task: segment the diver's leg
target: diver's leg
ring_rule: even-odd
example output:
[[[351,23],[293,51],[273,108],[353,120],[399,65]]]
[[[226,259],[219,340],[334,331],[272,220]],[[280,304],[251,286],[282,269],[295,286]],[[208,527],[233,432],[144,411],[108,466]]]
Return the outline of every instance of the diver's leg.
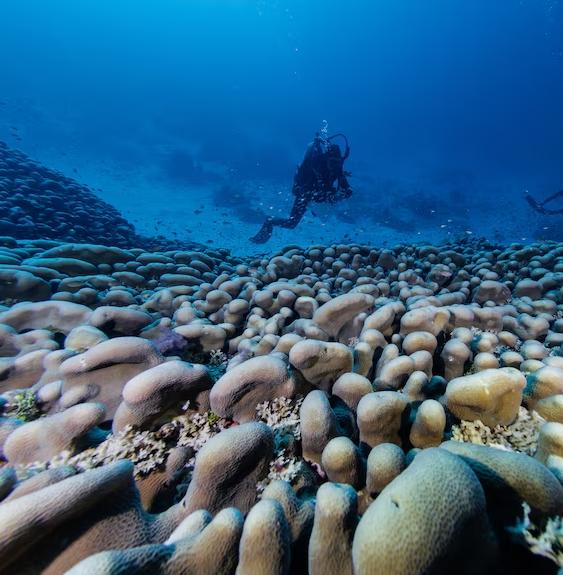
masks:
[[[542,205],[544,205],[558,198],[563,196],[563,190],[561,190],[546,198],[542,203]]]
[[[294,229],[299,223],[306,211],[309,201],[309,197],[302,195],[298,195],[295,200],[288,218],[267,218],[259,232],[253,237],[249,239],[255,243],[266,243],[272,234],[274,226],[278,226],[288,229]]]
[[[338,178],[338,187],[341,188],[345,189],[349,189],[350,187],[349,183],[345,174],[341,174]]]
[[[545,207],[544,209],[543,204],[541,204],[530,195],[529,192],[525,192],[524,196],[529,205],[536,211],[540,213],[545,214],[546,212]]]
[[[273,231],[274,224],[274,220],[272,218],[268,218],[264,223],[258,233],[254,236],[249,239],[254,243],[261,244],[267,242],[271,236]]]
[[[309,202],[309,198],[305,196],[298,196],[295,200],[292,209],[288,218],[284,219],[274,220],[274,225],[276,225],[288,229],[294,229],[302,219],[306,211]]]

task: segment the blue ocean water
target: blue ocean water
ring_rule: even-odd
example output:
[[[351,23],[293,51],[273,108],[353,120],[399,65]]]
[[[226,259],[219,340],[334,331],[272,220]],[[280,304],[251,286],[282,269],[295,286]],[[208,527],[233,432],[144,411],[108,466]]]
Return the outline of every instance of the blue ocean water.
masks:
[[[481,235],[502,242],[549,238],[563,240],[562,215],[543,215],[532,211],[522,196],[526,190],[539,200],[563,188],[563,4],[557,0],[348,0],[54,0],[3,0],[0,13],[0,140],[92,187],[105,200],[118,208],[144,234],[158,233],[231,249],[240,254],[273,250],[288,243],[313,244],[348,240],[381,245]],[[296,230],[275,230],[271,241],[260,246],[248,242],[266,216],[286,216],[292,204],[292,179],[306,146],[325,120],[330,133],[344,132],[350,141],[351,198],[333,205],[313,204]],[[563,209],[563,197],[551,207]]]

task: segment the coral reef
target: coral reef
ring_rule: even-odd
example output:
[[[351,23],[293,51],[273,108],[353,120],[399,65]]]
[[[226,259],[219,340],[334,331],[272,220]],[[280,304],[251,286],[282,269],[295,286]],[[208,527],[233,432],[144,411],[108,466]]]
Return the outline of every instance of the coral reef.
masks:
[[[529,505],[523,502],[524,516],[515,527],[509,529],[519,541],[530,549],[534,553],[548,558],[554,561],[559,567],[563,567],[563,517],[559,516],[548,518],[543,529],[533,523],[530,517],[531,509]]]
[[[0,220],[0,236],[15,238],[40,238],[45,246],[56,246],[60,241],[84,243],[93,242],[122,248],[143,246],[148,249],[159,245],[163,246],[172,243],[164,237],[152,238],[142,236],[136,233],[133,226],[112,206],[102,200],[88,187],[57,171],[50,169],[31,159],[21,151],[11,149],[4,143],[0,141],[0,209],[2,213]],[[41,289],[41,283],[23,289],[36,291]],[[197,247],[196,243],[185,243],[185,248]],[[26,283],[27,276],[21,274],[21,283]]]
[[[41,573],[288,573],[425,574],[528,571],[554,574],[560,561],[563,499],[563,247],[553,242],[495,247],[480,239],[437,245],[401,245],[385,250],[365,245],[291,246],[265,257],[233,257],[225,250],[173,248],[153,251],[121,230],[113,243],[65,243],[16,235],[0,238],[0,536],[1,572]],[[5,179],[26,160],[22,156],[6,171]],[[37,166],[37,178],[47,177]]]

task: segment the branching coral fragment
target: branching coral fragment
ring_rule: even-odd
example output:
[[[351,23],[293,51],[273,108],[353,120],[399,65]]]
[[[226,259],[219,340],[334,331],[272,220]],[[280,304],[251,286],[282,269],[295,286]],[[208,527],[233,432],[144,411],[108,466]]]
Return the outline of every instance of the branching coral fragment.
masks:
[[[563,567],[563,517],[559,516],[552,517],[547,520],[543,529],[532,522],[530,518],[531,507],[525,502],[523,502],[524,517],[513,527],[508,529],[520,543],[528,547],[531,552],[548,558],[555,562],[558,566]]]
[[[283,397],[259,404],[256,408],[258,418],[274,430],[275,444],[275,457],[270,463],[270,470],[266,478],[257,484],[257,490],[260,495],[270,482],[279,479],[293,483],[303,472],[306,465],[304,461],[296,452],[296,443],[301,439],[299,411],[304,398],[299,398],[294,400]]]
[[[69,452],[63,452],[48,462],[38,462],[19,471],[22,475],[34,473],[48,468],[71,464],[80,471],[102,466],[121,459],[128,459],[134,463],[135,477],[141,477],[163,467],[172,448],[180,446],[188,446],[194,450],[194,456],[189,460],[187,468],[193,467],[195,455],[210,438],[231,425],[229,421],[222,419],[212,412],[202,413],[188,413],[178,416],[155,431],[142,431],[128,426],[116,435],[109,435],[107,439],[95,448],[88,449],[74,456]]]
[[[480,420],[472,421],[461,421],[460,424],[452,426],[452,439],[457,441],[473,443],[522,452],[532,456],[536,452],[540,426],[546,422],[535,410],[531,412],[520,406],[517,420],[507,426],[498,425],[493,428],[484,425]]]

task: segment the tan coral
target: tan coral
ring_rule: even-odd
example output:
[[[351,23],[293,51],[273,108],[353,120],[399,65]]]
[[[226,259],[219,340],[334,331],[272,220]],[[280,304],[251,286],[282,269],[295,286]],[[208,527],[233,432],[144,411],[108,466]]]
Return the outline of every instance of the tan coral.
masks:
[[[374,382],[374,388],[378,391],[390,390],[395,391],[399,390],[406,382],[408,378],[413,372],[418,370],[412,357],[408,356],[399,356],[392,359],[383,365],[377,377]]]
[[[381,391],[365,395],[359,402],[357,410],[357,421],[360,434],[360,439],[371,447],[375,446],[381,443],[394,443],[400,445],[401,441],[399,434],[401,423],[402,414],[409,402],[408,398],[399,392],[389,391]]]
[[[201,365],[195,365],[180,361],[174,360],[156,366],[140,373],[128,381],[122,391],[123,400],[115,414],[112,428],[115,433],[129,425],[143,429],[149,427],[170,409],[180,410],[181,406],[188,400],[195,401],[199,394],[212,388],[213,382],[206,368]]]
[[[538,449],[535,455],[536,458],[543,463],[546,464],[550,456],[563,457],[563,423],[553,422],[549,422],[541,426],[538,441]]]
[[[496,490],[503,489],[508,489],[525,501],[533,508],[548,515],[561,514],[563,510],[563,488],[556,478],[547,468],[534,458],[520,453],[507,451],[491,447],[455,441],[449,441],[442,444],[440,449],[445,449],[463,458],[473,469],[483,484]]]
[[[197,323],[193,322],[188,325],[178,326],[173,330],[179,334],[189,342],[199,344],[204,352],[208,352],[217,349],[223,349],[227,338],[227,332],[223,327],[216,325]]]
[[[352,560],[352,541],[357,522],[357,495],[353,488],[347,485],[328,482],[322,485],[317,492],[314,524],[309,544],[309,566],[308,573],[312,575],[352,575],[353,571]]]
[[[198,516],[189,535],[166,544],[157,543],[134,547],[130,549],[105,551],[88,557],[69,571],[67,575],[113,575],[117,573],[134,573],[145,572],[157,575],[184,575],[212,573],[218,575],[232,575],[236,569],[238,547],[243,527],[244,518],[238,509],[229,508],[221,511],[212,520],[198,521],[201,512],[195,512]]]
[[[89,447],[87,433],[104,420],[105,412],[103,405],[94,403],[86,403],[71,407],[63,412],[29,422],[15,429],[8,437],[4,445],[4,453],[9,462],[16,464],[24,464],[36,461],[47,461],[62,451],[75,451],[79,445],[79,441],[83,441],[83,447]]]
[[[345,325],[357,315],[370,309],[373,305],[375,301],[373,297],[367,294],[357,293],[349,293],[337,297],[324,304],[316,310],[313,316],[313,322],[319,326],[323,331],[333,338],[337,338],[338,334]]]
[[[428,332],[436,336],[447,328],[450,317],[450,313],[447,309],[431,306],[414,309],[409,311],[402,316],[400,331],[402,335],[407,335],[413,332],[422,331]]]
[[[365,320],[363,329],[363,333],[368,330],[376,330],[386,336],[390,336],[393,332],[393,326],[397,319],[405,310],[404,305],[400,302],[389,302],[380,307],[369,316]]]
[[[413,447],[422,448],[434,447],[439,445],[442,441],[446,425],[446,415],[443,406],[437,401],[429,399],[422,402],[417,411],[409,436],[409,440]]]
[[[239,547],[239,560],[235,575],[253,575],[257,574],[270,575],[285,575],[289,574],[291,555],[291,532],[281,504],[273,499],[263,499],[251,509],[245,521]]]
[[[470,468],[459,458],[440,449],[432,448],[419,453],[409,467],[387,486],[368,508],[357,527],[353,543],[353,562],[355,575],[401,575],[438,572],[439,568],[447,558],[449,566],[461,573],[481,572],[488,567],[495,552],[494,540],[487,516],[485,496],[477,478]],[[465,544],[474,549],[479,549],[479,553],[469,554],[465,552]]]
[[[321,465],[327,476],[328,480],[334,483],[339,483],[351,485],[355,489],[361,489],[365,482],[365,465],[359,449],[348,437],[336,437],[329,441],[322,452],[321,461]]]
[[[279,480],[274,480],[267,486],[262,494],[263,499],[273,499],[279,502],[282,506],[286,518],[290,526],[292,546],[291,551],[291,572],[306,572],[307,566],[307,552],[310,534],[312,529],[314,518],[314,503],[311,499],[305,500],[299,499],[291,486],[287,481]]]
[[[484,280],[477,288],[474,293],[473,300],[477,303],[482,304],[488,301],[491,301],[497,304],[503,304],[509,301],[511,297],[510,289],[504,284],[500,282],[491,280]]]
[[[496,356],[491,353],[487,352],[480,352],[474,357],[472,369],[476,372],[483,371],[487,369],[498,369],[500,366],[499,361]]]
[[[293,398],[297,390],[297,381],[290,371],[287,362],[280,358],[272,355],[252,358],[228,370],[215,384],[211,390],[210,397],[211,409],[220,416],[232,418],[241,423],[255,419],[256,406],[265,401],[269,401],[279,397]]]
[[[378,494],[392,481],[402,473],[406,466],[405,455],[402,449],[397,445],[390,443],[381,443],[371,449],[367,461],[366,485],[367,493],[373,496]]]
[[[5,501],[10,501],[39,490],[63,480],[76,474],[77,470],[71,466],[62,466],[48,469],[18,483]]]
[[[338,378],[332,388],[332,394],[341,398],[351,409],[355,411],[359,402],[363,396],[373,391],[372,383],[365,377],[356,373],[345,373]]]
[[[534,409],[537,402],[550,396],[559,394],[563,394],[563,369],[556,367],[540,364],[539,369],[537,369],[527,375],[527,384],[524,393],[524,402],[530,409]]]
[[[525,378],[519,371],[513,368],[503,368],[486,370],[451,380],[447,385],[445,397],[448,409],[458,418],[464,420],[474,420],[479,419],[487,425],[492,426],[499,424],[508,425],[516,419],[522,399],[522,394],[525,384]]]
[[[0,521],[3,527],[0,533],[0,559],[4,568],[10,568],[16,564],[19,572],[35,572],[39,570],[47,575],[63,573],[88,556],[107,549],[124,549],[138,545],[163,542],[186,515],[181,506],[175,506],[159,516],[148,515],[142,511],[132,475],[132,464],[125,460],[110,465],[73,476],[4,504],[0,506]]]
[[[405,354],[409,355],[417,351],[425,350],[433,354],[437,347],[438,343],[434,334],[424,331],[416,331],[408,334],[404,339],[402,343],[402,347]]]
[[[358,341],[353,348],[353,369],[354,373],[367,377],[371,373],[373,366],[376,349],[366,341]]]
[[[86,401],[94,398],[106,406],[108,419],[112,418],[121,400],[121,392],[126,382],[143,371],[162,363],[164,359],[154,346],[145,339],[134,337],[119,337],[102,342],[85,352],[70,358],[63,362],[60,367],[60,373],[64,383],[63,394],[70,392],[75,388],[79,388],[79,394],[75,401]]]
[[[0,313],[0,323],[8,325],[20,332],[25,330],[43,328],[66,334],[75,327],[86,324],[92,312],[88,307],[76,303],[53,301],[43,301],[31,303],[23,303],[12,306],[8,311]]]
[[[169,451],[164,469],[153,470],[150,474],[141,476],[136,478],[136,483],[139,490],[142,505],[144,509],[150,512],[163,507],[170,501],[174,499],[176,485],[182,477],[182,473],[186,471],[186,467],[194,454],[194,449],[187,447],[177,446]]]
[[[51,287],[48,282],[28,271],[11,269],[0,269],[0,299],[14,299],[22,301],[37,301],[48,300],[51,294]]]
[[[64,345],[66,349],[74,350],[78,352],[83,352],[108,339],[108,336],[102,331],[93,326],[81,325],[72,329],[65,339]]]
[[[308,382],[322,390],[330,391],[335,381],[344,373],[352,371],[353,363],[352,351],[345,345],[338,343],[309,340],[303,340],[294,345],[291,349],[289,355],[289,360],[292,366],[296,368]]]
[[[50,350],[43,349],[32,351],[16,358],[0,358],[0,391],[28,388],[37,383],[41,378],[44,372],[44,368],[43,364],[45,357],[50,354]]]
[[[535,409],[542,417],[548,421],[563,423],[563,394],[557,394],[548,396],[538,401],[535,405]]]
[[[472,358],[472,353],[468,345],[458,338],[451,338],[444,346],[440,355],[444,365],[444,376],[448,381],[454,379],[463,375],[467,362]]]
[[[324,391],[316,390],[309,393],[301,405],[300,412],[303,457],[307,459],[320,464],[322,453],[324,449],[330,440],[342,434],[337,418],[330,404],[328,397]]]
[[[136,335],[144,328],[148,326],[152,321],[152,317],[147,313],[136,309],[111,306],[101,306],[93,311],[89,319],[89,324],[105,332],[131,336]]]
[[[253,422],[232,427],[220,433],[207,442],[197,455],[192,479],[183,501],[184,507],[190,512],[200,509],[206,509],[213,513],[230,506],[235,506],[245,513],[251,508],[257,498],[256,483],[267,475],[274,448],[274,436],[269,427],[262,423]]]
[[[421,371],[414,371],[407,380],[401,392],[408,397],[410,401],[421,401],[425,399],[424,389],[429,381],[427,374]]]

